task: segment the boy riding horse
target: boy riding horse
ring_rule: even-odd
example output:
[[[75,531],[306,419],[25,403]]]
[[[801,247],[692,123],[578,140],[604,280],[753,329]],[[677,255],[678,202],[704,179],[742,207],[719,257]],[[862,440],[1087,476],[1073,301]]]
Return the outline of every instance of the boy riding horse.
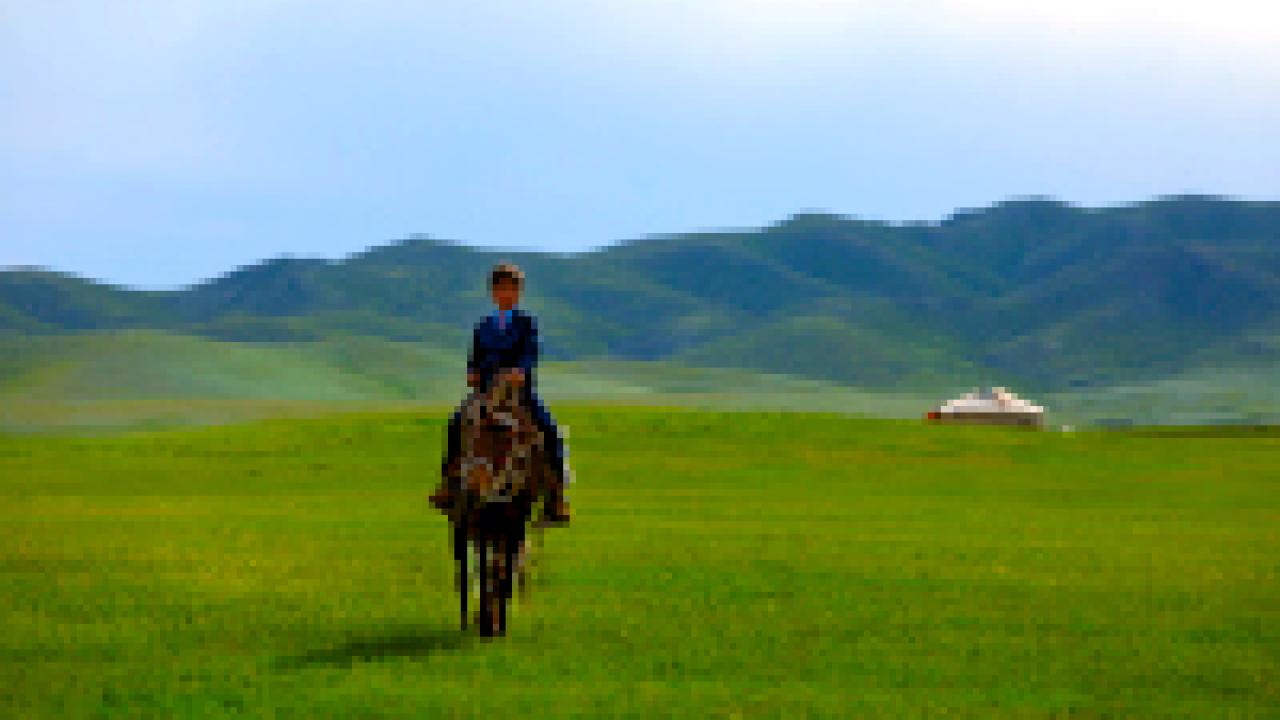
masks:
[[[544,520],[556,523],[567,523],[570,518],[568,505],[564,498],[564,488],[568,481],[562,440],[554,421],[537,396],[534,370],[538,357],[538,336],[534,317],[516,308],[523,283],[523,274],[514,264],[502,263],[492,269],[489,279],[490,291],[497,311],[476,323],[468,363],[467,385],[485,393],[499,372],[504,373],[521,389],[522,401],[533,410],[534,417],[543,437],[553,478],[548,489],[544,509]],[[440,487],[430,496],[431,503],[443,512],[449,512],[459,493],[459,464],[461,408],[453,413],[448,426],[446,456],[442,464]]]

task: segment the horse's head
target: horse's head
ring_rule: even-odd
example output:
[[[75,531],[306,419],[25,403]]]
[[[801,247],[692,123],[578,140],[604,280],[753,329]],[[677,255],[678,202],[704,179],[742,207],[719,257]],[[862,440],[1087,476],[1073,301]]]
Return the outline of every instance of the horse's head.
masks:
[[[485,392],[473,392],[464,405],[461,428],[462,438],[462,487],[472,505],[508,500],[529,484],[535,457],[540,449],[541,438],[532,419],[532,415],[517,387],[505,375],[499,375]]]

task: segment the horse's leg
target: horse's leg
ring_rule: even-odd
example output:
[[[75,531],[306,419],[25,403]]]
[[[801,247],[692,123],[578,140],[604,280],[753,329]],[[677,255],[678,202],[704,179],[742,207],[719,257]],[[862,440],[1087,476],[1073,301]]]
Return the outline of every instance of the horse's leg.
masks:
[[[505,617],[504,580],[504,573],[503,562],[505,558],[505,538],[500,527],[494,539],[492,563],[492,571],[495,584],[494,593],[494,627],[495,635],[502,635]]]
[[[505,634],[506,592],[506,579],[507,575],[506,560],[506,541],[505,532],[500,528],[494,540],[491,560],[492,568],[492,575],[494,584],[491,599],[494,605],[493,618],[494,634],[500,636]]]
[[[515,557],[515,582],[522,602],[527,601],[528,590],[529,556],[529,539],[525,535],[517,545]]]
[[[493,583],[490,556],[490,538],[487,530],[480,533],[479,544],[480,600],[480,632],[482,637],[491,637],[493,633]]]
[[[466,527],[465,520],[460,517],[453,525],[453,539],[455,559],[457,567],[457,579],[460,598],[461,624],[461,629],[465,631],[468,625],[468,605],[470,590],[468,571],[468,566],[470,559],[468,555]]]
[[[524,536],[527,514],[514,504],[504,519],[502,536],[503,558],[501,621],[501,631],[505,634],[506,629],[507,611],[514,595],[513,591],[517,582],[516,575],[519,570],[517,566],[518,558],[524,543]]]
[[[529,593],[535,574],[542,537],[543,529],[538,523],[534,522],[531,527],[527,525],[521,527],[520,540],[518,546],[518,574],[517,578],[522,602],[529,602]]]
[[[501,559],[501,590],[499,598],[499,633],[505,636],[508,604],[511,597],[514,550],[513,539],[508,527],[504,529],[503,537],[501,539],[502,550]]]

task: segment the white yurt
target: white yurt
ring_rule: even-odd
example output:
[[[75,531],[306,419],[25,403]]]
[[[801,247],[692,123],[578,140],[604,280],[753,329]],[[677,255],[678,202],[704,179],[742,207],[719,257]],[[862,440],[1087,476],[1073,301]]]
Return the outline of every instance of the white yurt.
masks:
[[[946,422],[959,422],[1039,426],[1043,424],[1045,411],[1044,407],[1030,403],[1003,387],[991,387],[971,392],[949,401],[927,414],[927,419]]]

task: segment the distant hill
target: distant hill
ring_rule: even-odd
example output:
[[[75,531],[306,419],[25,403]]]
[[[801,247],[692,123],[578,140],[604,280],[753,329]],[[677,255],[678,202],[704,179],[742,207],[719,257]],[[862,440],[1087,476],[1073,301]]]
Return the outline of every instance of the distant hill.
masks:
[[[0,433],[39,430],[156,428],[177,425],[237,422],[261,418],[404,407],[421,413],[423,405],[436,406],[441,416],[464,395],[461,349],[438,349],[426,343],[353,336],[305,342],[260,342],[226,341],[153,330],[120,330],[32,336],[0,336]],[[542,395],[555,407],[566,401],[789,410],[804,409],[886,417],[915,417],[933,398],[863,391],[826,382],[744,370],[694,367],[671,361],[584,360],[543,362],[539,370]]]
[[[146,330],[130,330],[0,338],[0,432],[79,429],[89,431],[246,421],[261,418],[403,407],[420,413],[424,405],[435,406],[440,417],[462,397],[461,351],[436,349],[427,344],[358,337],[301,342],[232,342]],[[952,384],[946,391],[889,392],[861,389],[796,376],[737,369],[703,368],[672,361],[550,360],[539,369],[543,397],[557,410],[569,402],[818,411],[881,417],[917,418],[947,393],[968,388]],[[1251,422],[1280,424],[1280,365],[1206,364],[1197,369],[1156,380],[1028,396],[1049,408],[1052,425]]]
[[[953,215],[941,223],[892,224],[824,214],[800,214],[760,230],[651,237],[576,255],[492,252],[419,236],[336,260],[274,258],[178,291],[134,291],[42,269],[0,271],[0,332],[16,339],[107,329],[147,328],[206,338],[277,345],[272,362],[297,369],[296,383],[309,384],[307,363],[363,338],[421,345],[443,353],[463,353],[471,322],[488,309],[483,275],[499,256],[521,264],[530,281],[524,305],[540,315],[547,360],[664,360],[684,366],[733,367],[859,387],[914,392],[994,381],[1034,392],[1056,392],[1178,377],[1234,361],[1264,368],[1280,360],[1276,345],[1261,340],[1280,327],[1280,204],[1204,197],[1173,197],[1108,208],[1082,208],[1047,199],[1019,199]],[[384,384],[408,383],[394,361],[355,356],[350,362],[385,365]],[[325,380],[336,394],[370,390]],[[270,370],[244,367],[249,376]]]

